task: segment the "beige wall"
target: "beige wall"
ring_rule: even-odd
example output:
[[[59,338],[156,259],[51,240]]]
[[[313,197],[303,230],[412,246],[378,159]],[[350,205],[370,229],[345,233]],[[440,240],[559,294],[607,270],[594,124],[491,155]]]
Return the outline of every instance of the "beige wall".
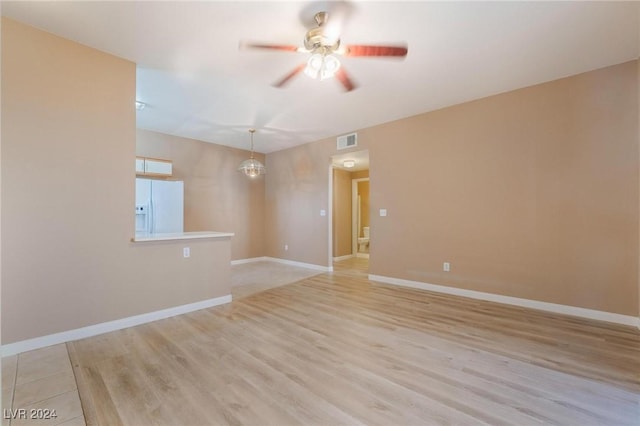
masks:
[[[373,208],[388,208],[388,218],[372,217],[372,227],[375,231],[371,252],[371,273],[631,315],[637,314],[638,210],[638,161],[637,106],[637,62],[624,64],[484,99],[378,127],[371,136],[376,147],[370,148],[372,178],[377,183],[371,197]],[[406,140],[405,149],[393,149],[390,140]],[[441,272],[444,260],[452,263],[452,273]]]
[[[333,215],[333,256],[337,257],[349,255],[353,253],[352,248],[352,183],[351,172],[336,168],[333,171],[333,207],[332,211]]]
[[[182,259],[182,243],[129,243],[134,233],[135,125],[135,64],[3,18],[2,23],[2,106],[1,212],[2,230],[2,343],[5,344],[229,294],[229,241],[190,240],[191,258]]]
[[[388,217],[371,216],[372,231],[370,273],[374,274],[630,315],[638,315],[639,207],[638,94],[637,61],[626,63],[357,131],[360,148],[370,150],[371,210],[388,209]],[[335,138],[328,139],[267,155],[267,162],[273,173],[267,180],[267,254],[317,264],[327,264],[327,224],[316,212],[326,204],[329,159],[335,152]],[[293,251],[286,253],[279,247],[286,241],[297,241]],[[443,261],[451,262],[451,273],[442,272]]]
[[[264,176],[252,180],[236,170],[239,164],[248,158],[250,153],[246,151],[200,141],[144,130],[137,130],[136,151],[137,155],[173,160],[173,180],[184,180],[185,224],[185,231],[199,231],[208,230],[230,232],[235,234],[231,242],[233,260],[264,256]],[[264,163],[264,155],[256,153],[256,158]]]
[[[335,148],[335,140],[328,140],[323,143],[306,144],[289,149],[267,154],[266,159],[267,174],[265,198],[266,205],[265,232],[266,252],[268,256],[325,266],[330,266],[328,261],[330,255],[328,247],[329,216],[320,216],[320,210],[328,211],[328,191],[330,167],[329,158]],[[288,251],[283,250],[285,245],[289,247]]]

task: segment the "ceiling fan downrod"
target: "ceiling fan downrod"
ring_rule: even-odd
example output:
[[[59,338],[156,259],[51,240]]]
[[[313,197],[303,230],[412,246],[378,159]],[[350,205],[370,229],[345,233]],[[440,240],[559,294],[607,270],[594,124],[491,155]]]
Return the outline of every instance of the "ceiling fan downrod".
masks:
[[[338,49],[340,45],[340,38],[335,39],[330,37],[325,30],[326,29],[325,25],[328,21],[329,16],[328,12],[319,12],[313,17],[318,25],[317,27],[310,30],[306,33],[304,40],[304,45],[307,50],[311,51],[315,51],[320,48],[326,49],[325,52],[332,53]]]

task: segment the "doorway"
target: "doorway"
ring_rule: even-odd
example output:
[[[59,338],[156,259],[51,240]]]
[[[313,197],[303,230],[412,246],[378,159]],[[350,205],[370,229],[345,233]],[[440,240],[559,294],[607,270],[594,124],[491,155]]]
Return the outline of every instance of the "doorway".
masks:
[[[331,159],[330,176],[330,190],[331,224],[329,228],[330,250],[330,260],[335,269],[341,269],[348,268],[354,261],[347,260],[359,258],[358,269],[363,270],[363,262],[368,269],[368,261],[370,241],[365,237],[365,228],[369,228],[369,155],[368,150],[363,150],[334,155]]]

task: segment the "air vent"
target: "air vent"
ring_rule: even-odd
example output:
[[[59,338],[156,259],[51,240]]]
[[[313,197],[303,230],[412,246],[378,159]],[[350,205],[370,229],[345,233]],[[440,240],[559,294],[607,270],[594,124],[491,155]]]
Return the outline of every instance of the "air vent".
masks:
[[[340,150],[348,148],[357,146],[357,133],[353,133],[353,134],[344,135],[337,138],[337,149]]]

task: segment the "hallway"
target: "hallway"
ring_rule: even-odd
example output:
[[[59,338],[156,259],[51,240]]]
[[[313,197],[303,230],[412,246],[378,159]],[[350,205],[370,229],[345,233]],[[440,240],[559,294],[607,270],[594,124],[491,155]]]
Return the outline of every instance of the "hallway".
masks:
[[[354,276],[360,278],[367,278],[368,274],[369,266],[369,258],[353,257],[348,259],[336,262],[333,263],[334,274],[337,274],[343,276]]]

